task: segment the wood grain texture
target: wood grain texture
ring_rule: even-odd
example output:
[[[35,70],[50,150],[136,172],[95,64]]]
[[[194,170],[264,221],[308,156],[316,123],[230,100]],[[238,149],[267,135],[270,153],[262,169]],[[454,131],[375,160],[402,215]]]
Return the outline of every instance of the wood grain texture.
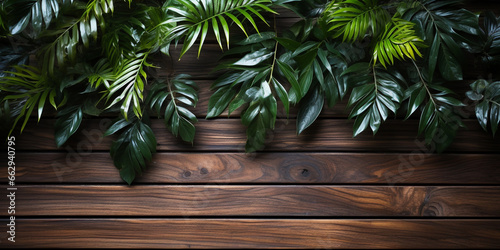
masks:
[[[500,185],[499,155],[495,154],[484,155],[478,154],[446,154],[442,155],[417,153],[413,154],[363,153],[264,153],[252,155],[241,153],[157,153],[147,169],[134,183],[138,185],[144,183],[196,183],[200,184],[249,183],[272,183],[291,184],[300,183],[323,184],[399,184],[426,184],[430,185],[449,184],[467,184]],[[43,153],[20,153],[16,156],[16,183],[123,183],[108,153],[80,153],[75,152]],[[0,179],[7,179],[7,171],[0,171]]]
[[[115,185],[111,186],[91,185],[68,186],[64,185],[33,186],[17,185],[16,198],[16,216],[223,216],[227,217],[242,216],[347,216],[364,217],[386,216],[488,217],[500,216],[500,187],[431,187],[399,186],[395,187],[379,186],[287,186],[211,185],[173,185],[135,186]],[[9,193],[4,185],[0,189],[0,195],[5,198]],[[8,200],[4,199],[0,204],[4,207],[8,207]],[[0,215],[8,215],[6,210],[1,210]]]
[[[366,132],[354,138],[352,136],[352,122],[341,119],[323,119],[318,121],[300,135],[296,135],[295,120],[278,119],[276,123],[276,129],[269,135],[265,151],[342,151],[387,152],[428,152],[423,141],[417,138],[418,121],[405,121],[393,120],[385,122],[376,136]],[[161,120],[153,120],[151,126],[156,135],[158,151],[221,151],[244,152],[246,138],[245,129],[240,120],[234,119],[217,119],[213,120],[202,120],[196,124],[197,132],[193,145],[182,142],[171,135]],[[32,123],[17,139],[17,150],[57,150],[69,149],[79,152],[92,152],[98,150],[109,150],[113,137],[102,138],[103,131],[110,125],[111,119],[95,120],[87,120],[82,126],[81,131],[71,138],[66,146],[59,149],[55,147],[53,132],[54,120],[47,119],[36,125]],[[448,148],[447,152],[481,152],[498,153],[497,149],[500,138],[494,139],[487,133],[482,130],[476,120],[465,120],[465,124],[469,129],[459,131],[453,144]],[[434,152],[431,148],[429,152]]]
[[[500,241],[500,220],[359,220],[325,219],[300,220],[294,219],[115,219],[99,218],[97,219],[20,219],[16,221],[18,235],[17,242],[3,244],[7,248],[36,248],[40,247],[65,248],[201,248],[219,249],[224,248],[322,249],[396,249],[408,249],[497,248]],[[1,237],[2,242],[6,241],[4,232]],[[2,218],[1,223],[5,224],[6,220]]]

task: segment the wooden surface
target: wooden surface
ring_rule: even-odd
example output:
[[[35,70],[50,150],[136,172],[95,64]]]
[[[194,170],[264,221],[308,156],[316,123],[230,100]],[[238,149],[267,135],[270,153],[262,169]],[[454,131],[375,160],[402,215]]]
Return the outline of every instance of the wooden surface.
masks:
[[[179,62],[162,62],[159,74],[186,73],[193,75],[200,89],[200,103],[193,111],[200,120],[194,145],[181,142],[169,133],[161,120],[152,120],[152,126],[158,141],[157,152],[145,173],[130,186],[123,183],[109,155],[109,147],[114,137],[102,137],[103,132],[111,122],[109,118],[85,120],[79,132],[62,148],[55,147],[53,132],[54,117],[49,113],[39,124],[32,120],[23,135],[16,135],[16,243],[7,242],[8,205],[6,154],[0,156],[0,225],[0,248],[198,248],[363,249],[371,248],[430,249],[499,248],[500,240],[500,137],[495,138],[481,129],[474,117],[474,109],[462,109],[467,128],[459,131],[456,140],[444,154],[438,154],[424,147],[422,139],[417,136],[418,116],[403,122],[399,114],[385,122],[376,136],[366,132],[352,138],[352,121],[348,120],[345,100],[333,108],[324,110],[316,124],[297,137],[295,130],[296,108],[292,108],[289,120],[280,107],[275,131],[270,134],[264,151],[254,154],[244,154],[245,128],[241,123],[238,110],[228,117],[226,113],[215,119],[205,120],[210,94],[209,86],[219,74],[211,72],[221,54],[217,44],[208,44],[197,59],[193,49]],[[482,74],[471,65],[466,67],[466,80],[449,84],[465,99],[464,93],[470,83]],[[475,11],[487,9],[500,10],[499,4],[493,1],[469,1],[467,7]],[[278,28],[287,27],[295,20],[287,13],[278,19]]]
[[[25,247],[64,248],[68,247],[83,248],[193,248],[231,249],[238,248],[327,249],[337,248],[342,249],[394,248],[406,249],[425,248],[438,249],[488,248],[497,249],[500,230],[500,220],[486,219],[436,219],[432,220],[418,219],[413,220],[361,219],[184,219],[161,219],[157,218],[137,219],[133,218],[125,219],[93,218],[94,219],[66,218],[64,219],[19,219],[17,223],[27,237],[13,247]]]

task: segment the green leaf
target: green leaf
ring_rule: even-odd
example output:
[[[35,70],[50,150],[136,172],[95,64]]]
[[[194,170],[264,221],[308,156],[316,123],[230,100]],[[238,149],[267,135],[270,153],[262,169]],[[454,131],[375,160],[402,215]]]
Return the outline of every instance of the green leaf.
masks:
[[[147,54],[143,55],[140,55],[136,58],[125,61],[123,65],[115,74],[115,80],[108,88],[108,90],[105,94],[107,100],[111,99],[112,96],[114,99],[112,103],[108,105],[108,109],[117,103],[122,102],[120,107],[121,113],[125,119],[128,119],[128,114],[131,110],[140,118],[142,115],[142,108],[140,103],[143,99],[144,83],[147,79],[146,72],[143,70],[146,63]],[[116,93],[121,93],[115,98]]]
[[[298,112],[297,121],[297,133],[300,134],[307,128],[317,119],[323,108],[324,104],[324,97],[320,90],[319,86],[316,86],[304,97],[300,104],[300,108]]]
[[[491,128],[493,136],[495,136],[496,133],[498,129],[498,127],[500,123],[500,105],[496,104],[492,104],[490,112],[490,118],[489,116]]]
[[[177,29],[172,29],[167,36],[177,40],[184,37],[184,45],[180,57],[184,55],[198,39],[201,33],[200,46],[197,53],[200,54],[206,36],[210,25],[211,25],[216,38],[219,45],[222,50],[222,43],[221,41],[220,26],[225,35],[227,45],[229,48],[230,26],[225,19],[228,18],[235,24],[248,36],[247,32],[243,23],[247,19],[259,34],[256,22],[252,16],[256,16],[266,23],[266,21],[260,12],[274,12],[267,6],[273,3],[269,0],[241,1],[221,1],[217,0],[209,1],[183,1],[170,1],[164,8],[172,12],[170,18],[174,20],[179,24]]]
[[[428,63],[429,71],[429,76],[433,77],[436,67],[440,52],[439,53],[441,46],[440,48],[441,39],[438,37],[440,36],[435,36],[431,46],[429,55],[426,57],[429,58],[429,65]]]
[[[292,87],[299,96],[299,101],[302,96],[302,89],[297,79],[296,73],[294,71],[289,65],[278,60],[277,63],[279,68],[283,73],[288,82],[290,83]]]
[[[286,90],[277,80],[273,78],[272,81],[273,87],[278,96],[282,102],[284,106],[285,110],[286,113],[289,114],[289,98],[288,94]]]
[[[214,118],[218,116],[226,109],[237,93],[234,89],[228,86],[229,87],[224,87],[219,89],[213,94],[211,96],[209,100],[207,117],[205,118]]]
[[[286,48],[287,49],[291,51],[294,51],[298,49],[301,45],[301,43],[297,41],[291,39],[279,37],[275,37],[274,39],[279,42],[279,44]]]
[[[394,58],[402,60],[406,57],[415,60],[415,54],[422,56],[417,47],[423,47],[424,45],[423,40],[416,36],[413,23],[399,19],[392,19],[394,20],[386,25],[384,33],[379,37],[377,42],[375,45],[373,55],[374,65],[379,61],[384,67],[394,64]]]
[[[156,140],[153,132],[151,128],[140,120],[135,120],[131,126],[128,126],[126,130],[121,134],[117,140],[112,143],[110,153],[116,167],[120,170],[120,174],[123,180],[127,182],[130,185],[137,175],[141,175],[146,166],[147,162],[152,160],[152,156],[156,151]]]
[[[248,54],[236,62],[231,65],[240,66],[254,66],[272,57],[274,53],[273,52],[269,52],[267,49],[263,48],[261,49],[256,51]]]
[[[476,105],[476,117],[479,122],[479,123],[484,130],[487,131],[488,118],[488,114],[490,107],[489,102],[485,101]]]
[[[463,80],[462,73],[462,69],[461,65],[457,60],[449,51],[447,48],[443,48],[442,51],[439,56],[439,67],[441,74],[445,80],[450,81],[456,81]]]
[[[424,108],[421,115],[419,125],[418,134],[422,134],[427,127],[431,124],[434,118],[434,113],[436,109],[434,104],[432,102],[428,102]]]
[[[146,102],[152,109],[158,113],[160,113],[168,99],[169,99],[168,103],[164,109],[164,119],[166,127],[171,131],[174,136],[180,135],[181,139],[187,142],[193,142],[196,130],[194,125],[197,121],[196,116],[188,109],[179,105],[184,104],[193,107],[195,107],[198,101],[197,85],[189,79],[189,75],[179,75],[166,82],[154,82]]]
[[[391,19],[388,11],[376,1],[347,0],[340,3],[332,1],[325,12],[329,25],[330,25],[329,30],[335,32],[333,37],[343,37],[343,41],[352,42],[362,39],[370,30],[375,37]]]
[[[409,105],[406,117],[405,119],[408,119],[420,106],[423,102],[427,96],[427,92],[425,87],[424,86],[416,85],[421,87],[415,89],[411,94],[408,104]]]
[[[131,120],[121,119],[116,122],[112,124],[104,134],[103,136],[108,136],[114,134],[119,131],[126,127],[127,127],[132,124],[132,122]]]
[[[58,118],[54,125],[55,137],[56,144],[59,149],[69,138],[71,136],[77,131],[83,119],[83,115],[82,108],[77,106],[71,106],[73,107],[68,107],[63,110],[58,114]]]

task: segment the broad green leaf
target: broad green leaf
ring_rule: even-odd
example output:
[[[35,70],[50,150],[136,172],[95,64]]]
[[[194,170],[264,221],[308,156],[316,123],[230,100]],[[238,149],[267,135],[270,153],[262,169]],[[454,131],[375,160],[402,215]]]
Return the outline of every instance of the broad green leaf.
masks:
[[[236,62],[231,65],[240,66],[254,66],[272,57],[274,53],[270,52],[266,49],[264,48],[248,54]]]
[[[112,143],[110,153],[116,167],[120,170],[120,174],[123,180],[127,182],[129,186],[137,175],[141,175],[146,166],[147,162],[152,160],[152,156],[156,151],[156,140],[153,132],[151,128],[140,120],[135,120],[131,125],[127,127],[125,131],[121,134],[117,140]]]
[[[81,107],[69,107],[62,111],[54,126],[56,146],[59,148],[77,131],[82,121],[83,113]]]
[[[297,134],[300,134],[314,122],[322,111],[324,104],[324,97],[320,90],[319,86],[316,86],[304,97],[300,104],[300,108],[298,112],[297,119]]]
[[[233,88],[225,87],[226,88],[222,88],[218,89],[214,94],[213,93],[209,100],[207,117],[205,118],[213,118],[219,116],[228,106],[231,101],[235,96],[237,93]]]
[[[488,114],[490,107],[489,102],[485,101],[476,105],[476,117],[479,122],[479,123],[484,130],[487,131],[488,118]]]
[[[273,78],[272,80],[273,86],[274,89],[284,106],[285,110],[286,113],[289,114],[289,99],[288,94],[286,90],[277,80]]]

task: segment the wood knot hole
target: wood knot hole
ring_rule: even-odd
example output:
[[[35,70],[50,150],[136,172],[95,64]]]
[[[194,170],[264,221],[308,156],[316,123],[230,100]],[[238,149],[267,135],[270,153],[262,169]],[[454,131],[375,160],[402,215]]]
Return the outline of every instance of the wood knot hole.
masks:
[[[308,169],[303,169],[301,173],[303,175],[301,176],[307,177],[311,174],[310,173]]]

